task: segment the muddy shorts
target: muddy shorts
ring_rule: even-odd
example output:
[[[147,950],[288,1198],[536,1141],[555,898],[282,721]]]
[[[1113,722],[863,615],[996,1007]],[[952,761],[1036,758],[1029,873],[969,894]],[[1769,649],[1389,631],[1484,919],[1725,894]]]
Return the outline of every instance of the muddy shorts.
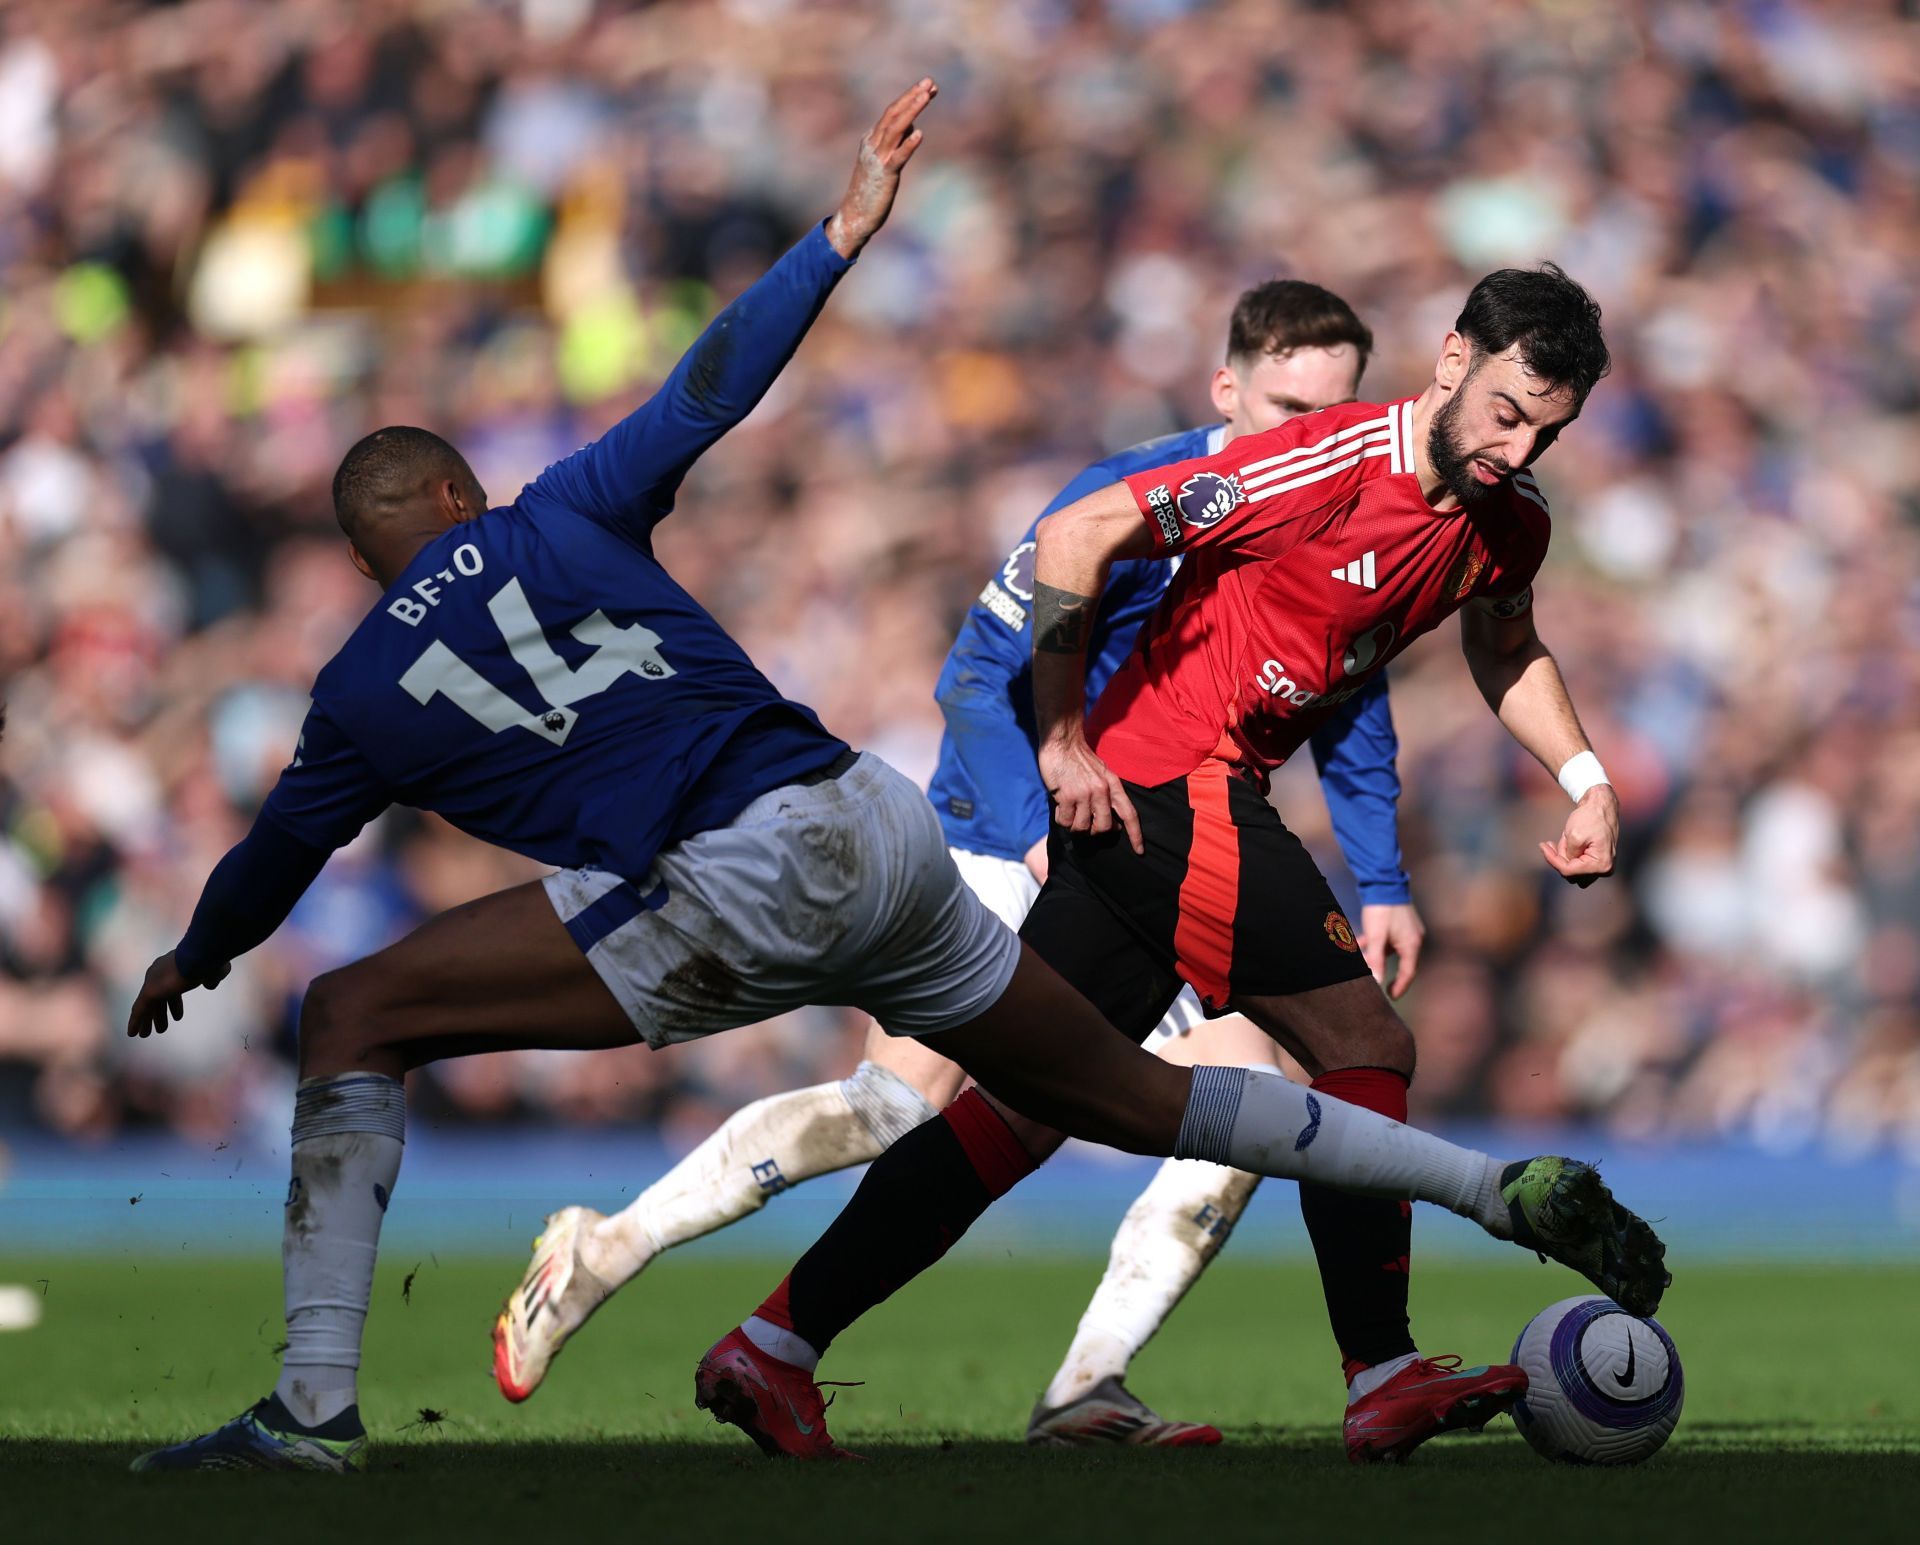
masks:
[[[560,918],[644,1039],[655,1046],[702,1037],[811,1004],[853,1005],[871,1014],[891,1033],[919,1036],[951,1028],[976,1017],[1004,993],[1019,959],[1019,939],[962,881],[925,794],[880,759],[864,753],[836,777],[778,788],[753,801],[728,825],[694,835],[665,849],[640,883],[595,869],[564,870],[544,882]]]

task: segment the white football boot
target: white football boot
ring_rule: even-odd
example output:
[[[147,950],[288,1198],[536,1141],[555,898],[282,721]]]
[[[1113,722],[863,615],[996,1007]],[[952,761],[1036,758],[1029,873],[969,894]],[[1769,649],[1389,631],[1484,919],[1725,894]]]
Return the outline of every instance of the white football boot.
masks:
[[[1112,1446],[1212,1446],[1222,1442],[1222,1433],[1212,1425],[1163,1419],[1125,1388],[1120,1378],[1111,1375],[1095,1384],[1084,1396],[1052,1410],[1036,1404],[1025,1438],[1028,1445],[1062,1447]]]
[[[495,1379],[504,1397],[515,1403],[526,1400],[537,1389],[565,1342],[610,1295],[614,1288],[594,1275],[581,1259],[580,1249],[585,1233],[604,1219],[600,1212],[574,1205],[549,1216],[542,1233],[534,1240],[531,1264],[497,1316],[493,1329]]]

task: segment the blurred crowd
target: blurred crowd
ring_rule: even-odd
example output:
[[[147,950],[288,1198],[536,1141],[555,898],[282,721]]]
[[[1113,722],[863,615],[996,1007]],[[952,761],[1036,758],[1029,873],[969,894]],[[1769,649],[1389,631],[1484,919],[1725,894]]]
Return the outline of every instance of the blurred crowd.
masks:
[[[897,0],[886,3],[371,0],[18,0],[0,9],[0,678],[10,715],[0,759],[0,1125],[95,1137],[146,1124],[217,1138],[284,1103],[302,984],[458,900],[530,876],[528,865],[398,810],[337,858],[285,928],[160,1042],[123,1038],[132,990],[290,754],[311,676],[373,600],[332,526],[327,484],[341,450],[381,422],[427,424],[463,446],[496,501],[636,403],[713,312],[838,199],[858,136],[892,95],[925,72],[943,85],[900,206],[765,405],[698,467],[660,541],[664,559],[778,681],[840,733],[924,780],[941,732],[931,684],[956,622],[1019,530],[1067,476],[1104,451],[1210,418],[1204,391],[1238,290],[1280,272],[1347,295],[1380,339],[1367,395],[1416,392],[1468,284],[1490,266],[1558,259],[1603,302],[1617,367],[1539,470],[1557,521],[1538,614],[1628,813],[1622,878],[1575,891],[1538,859],[1565,802],[1480,703],[1446,627],[1394,669],[1407,857],[1431,939],[1407,1013],[1422,1047],[1415,1116],[1589,1121],[1626,1135],[1731,1135],[1781,1147],[1920,1148],[1920,34],[1911,0],[1341,0]],[[822,1009],[676,1052],[496,1056],[440,1065],[414,1091],[434,1119],[647,1123],[691,1139],[746,1098],[846,1071],[863,1027]],[[1312,773],[1290,767],[1275,784],[1283,814],[1336,866]]]

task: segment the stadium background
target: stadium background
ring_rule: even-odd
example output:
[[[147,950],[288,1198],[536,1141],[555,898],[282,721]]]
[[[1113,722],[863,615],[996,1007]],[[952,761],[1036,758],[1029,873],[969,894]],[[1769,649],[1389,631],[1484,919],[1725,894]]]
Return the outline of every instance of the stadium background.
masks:
[[[697,468],[660,543],[664,558],[786,690],[918,779],[930,772],[941,724],[930,689],[958,617],[1037,507],[1089,458],[1210,416],[1204,393],[1237,291],[1276,272],[1314,278],[1350,298],[1379,337],[1369,395],[1415,391],[1469,281],[1492,265],[1557,258],[1604,303],[1617,367],[1541,472],[1558,522],[1540,616],[1627,811],[1622,879],[1575,892],[1538,862],[1564,801],[1484,710],[1446,628],[1394,669],[1408,863],[1431,937],[1408,1013],[1422,1048],[1414,1118],[1511,1146],[1525,1129],[1568,1126],[1731,1252],[1905,1254],[1920,1246],[1920,57],[1910,3],[1237,3],[515,4],[71,0],[0,11],[0,675],[11,714],[0,766],[0,1169],[0,1232],[57,1245],[166,1241],[271,1250],[301,984],[449,905],[530,872],[434,823],[396,812],[336,860],[285,929],[162,1041],[127,1043],[120,1025],[146,961],[176,940],[199,885],[288,757],[312,674],[372,600],[333,528],[325,486],[342,447],[380,422],[421,422],[450,434],[498,501],[635,403],[713,312],[838,197],[854,139],[901,84],[931,72],[943,85],[899,208],[765,405]],[[862,1031],[852,1014],[817,1009],[672,1054],[507,1055],[443,1064],[417,1077],[402,1227],[429,1242],[524,1237],[541,1202],[630,1191],[747,1099],[845,1072]],[[1140,1172],[1086,1155],[1007,1223],[1097,1250]],[[1290,768],[1275,797],[1337,874],[1311,773]],[[844,1192],[832,1181],[771,1208],[765,1226],[808,1237]],[[1235,1251],[1299,1248],[1292,1203],[1251,1213]]]

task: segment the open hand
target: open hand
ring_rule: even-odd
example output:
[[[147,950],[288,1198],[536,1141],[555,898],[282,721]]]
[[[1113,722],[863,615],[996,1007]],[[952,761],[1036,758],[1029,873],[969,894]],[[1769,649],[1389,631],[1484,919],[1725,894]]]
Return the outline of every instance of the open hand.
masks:
[[[1414,905],[1409,903],[1363,905],[1361,912],[1361,931],[1358,939],[1363,957],[1373,975],[1387,991],[1390,998],[1398,1001],[1415,981],[1426,928]],[[1385,976],[1386,960],[1389,953],[1396,957],[1397,963],[1392,984],[1388,984]]]
[[[939,91],[931,77],[924,77],[893,102],[859,144],[854,170],[845,195],[825,231],[830,244],[845,258],[852,259],[887,219],[898,189],[901,172],[922,141],[923,133],[914,122]]]
[[[156,959],[150,967],[130,1013],[127,1030],[128,1037],[145,1038],[154,1033],[165,1033],[170,1020],[178,1023],[183,1017],[183,995],[195,986],[215,987],[231,970],[230,964],[224,963],[215,968],[208,979],[201,981],[189,979],[176,966],[174,953],[170,951]]]
[[[1620,813],[1618,798],[1610,785],[1600,784],[1588,790],[1570,813],[1558,843],[1541,842],[1540,849],[1547,864],[1568,881],[1583,888],[1613,872],[1619,843]]]

